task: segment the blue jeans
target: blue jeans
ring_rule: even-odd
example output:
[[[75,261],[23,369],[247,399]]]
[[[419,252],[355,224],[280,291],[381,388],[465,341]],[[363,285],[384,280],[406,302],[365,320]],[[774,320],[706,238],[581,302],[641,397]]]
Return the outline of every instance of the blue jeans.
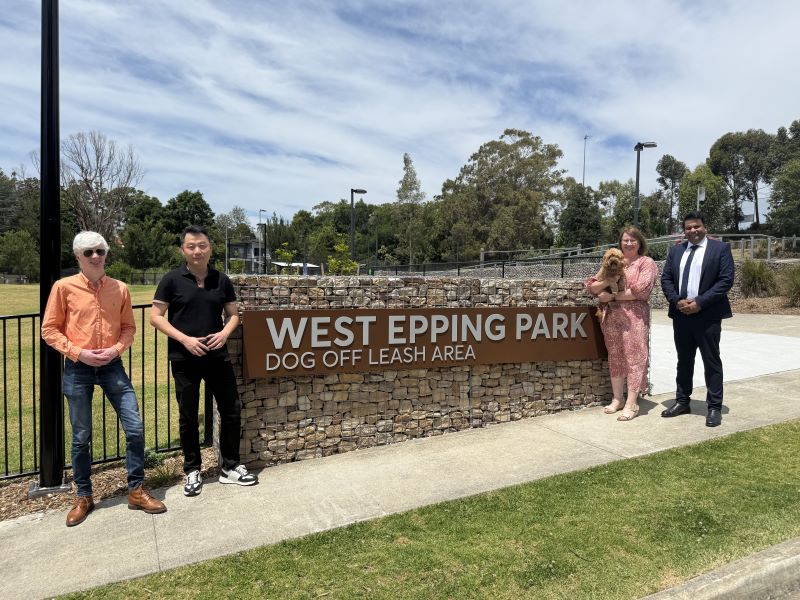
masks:
[[[135,392],[119,358],[106,365],[99,367],[95,367],[65,359],[63,391],[68,401],[72,435],[71,457],[74,480],[77,486],[77,496],[88,496],[92,494],[91,478],[92,400],[95,385],[99,385],[105,393],[117,414],[126,436],[126,465],[128,476],[128,489],[131,490],[141,485],[144,479],[144,436],[143,423],[140,417]]]

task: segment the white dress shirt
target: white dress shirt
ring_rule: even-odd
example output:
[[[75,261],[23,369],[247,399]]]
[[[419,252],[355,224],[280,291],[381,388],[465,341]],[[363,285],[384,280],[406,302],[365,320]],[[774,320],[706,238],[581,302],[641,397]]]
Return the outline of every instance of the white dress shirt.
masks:
[[[707,239],[705,236],[697,245],[690,268],[686,294],[686,298],[693,299],[697,297],[699,293],[699,285],[701,277],[704,255],[707,244]],[[684,269],[692,248],[693,244],[689,243],[686,248],[682,256],[680,264],[678,281],[679,285],[683,278]]]

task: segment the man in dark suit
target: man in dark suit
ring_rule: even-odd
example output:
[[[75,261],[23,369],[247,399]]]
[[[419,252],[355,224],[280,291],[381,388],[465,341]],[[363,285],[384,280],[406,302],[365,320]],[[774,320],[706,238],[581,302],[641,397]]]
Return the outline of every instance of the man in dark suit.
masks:
[[[676,403],[662,412],[661,416],[667,418],[689,413],[696,352],[700,350],[705,370],[707,413],[706,425],[711,428],[720,425],[722,420],[721,412],[723,400],[723,374],[720,352],[721,320],[733,316],[727,295],[734,281],[734,263],[729,245],[707,237],[703,214],[691,211],[683,218],[683,228],[687,241],[670,249],[661,277],[662,289],[669,303],[669,315],[673,322],[674,339],[678,357]]]

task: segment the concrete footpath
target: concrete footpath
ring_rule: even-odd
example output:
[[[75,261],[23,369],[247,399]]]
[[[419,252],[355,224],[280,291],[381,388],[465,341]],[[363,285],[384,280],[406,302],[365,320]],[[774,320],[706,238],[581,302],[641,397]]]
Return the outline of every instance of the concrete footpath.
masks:
[[[740,315],[724,322],[722,348],[726,387],[722,427],[705,428],[704,389],[694,391],[693,414],[667,420],[658,415],[673,396],[675,359],[669,319],[662,312],[654,313],[652,333],[653,381],[656,395],[642,402],[640,416],[629,423],[620,423],[597,407],[558,414],[270,468],[260,472],[261,484],[248,489],[207,481],[199,498],[184,498],[180,484],[154,492],[167,503],[168,513],[153,516],[127,509],[125,498],[103,501],[80,527],[65,528],[63,511],[28,516],[0,523],[0,599],[40,598],[98,586],[439,502],[464,497],[557,474],[657,452],[771,424],[800,418],[800,317]],[[800,539],[791,541],[660,594],[658,598],[778,597],[800,583]],[[768,589],[772,595],[745,595],[760,589]]]

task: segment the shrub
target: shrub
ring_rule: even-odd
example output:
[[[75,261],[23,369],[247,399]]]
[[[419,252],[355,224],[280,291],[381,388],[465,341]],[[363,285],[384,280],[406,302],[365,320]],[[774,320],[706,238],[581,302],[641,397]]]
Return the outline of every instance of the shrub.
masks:
[[[800,266],[795,266],[786,272],[784,283],[786,295],[788,296],[788,301],[790,306],[800,306]]]
[[[762,261],[754,261],[748,259],[743,264],[741,278],[741,289],[744,297],[768,297],[776,294],[777,290],[777,284],[774,272]]]
[[[655,261],[662,261],[666,259],[668,251],[672,244],[672,242],[659,242],[648,246],[648,250],[647,254]]]
[[[146,476],[146,482],[149,488],[154,488],[163,487],[171,484],[180,478],[180,474],[179,461],[172,460],[157,464]]]
[[[344,275],[355,274],[358,270],[358,263],[352,260],[348,257],[349,247],[343,241],[334,246],[335,255],[328,256],[328,270],[330,275]]]
[[[148,469],[152,469],[161,463],[162,457],[157,452],[150,448],[145,449],[144,462],[144,467]]]
[[[128,264],[122,261],[115,261],[114,263],[106,267],[105,271],[108,276],[122,281],[127,283],[131,283],[135,269]]]

